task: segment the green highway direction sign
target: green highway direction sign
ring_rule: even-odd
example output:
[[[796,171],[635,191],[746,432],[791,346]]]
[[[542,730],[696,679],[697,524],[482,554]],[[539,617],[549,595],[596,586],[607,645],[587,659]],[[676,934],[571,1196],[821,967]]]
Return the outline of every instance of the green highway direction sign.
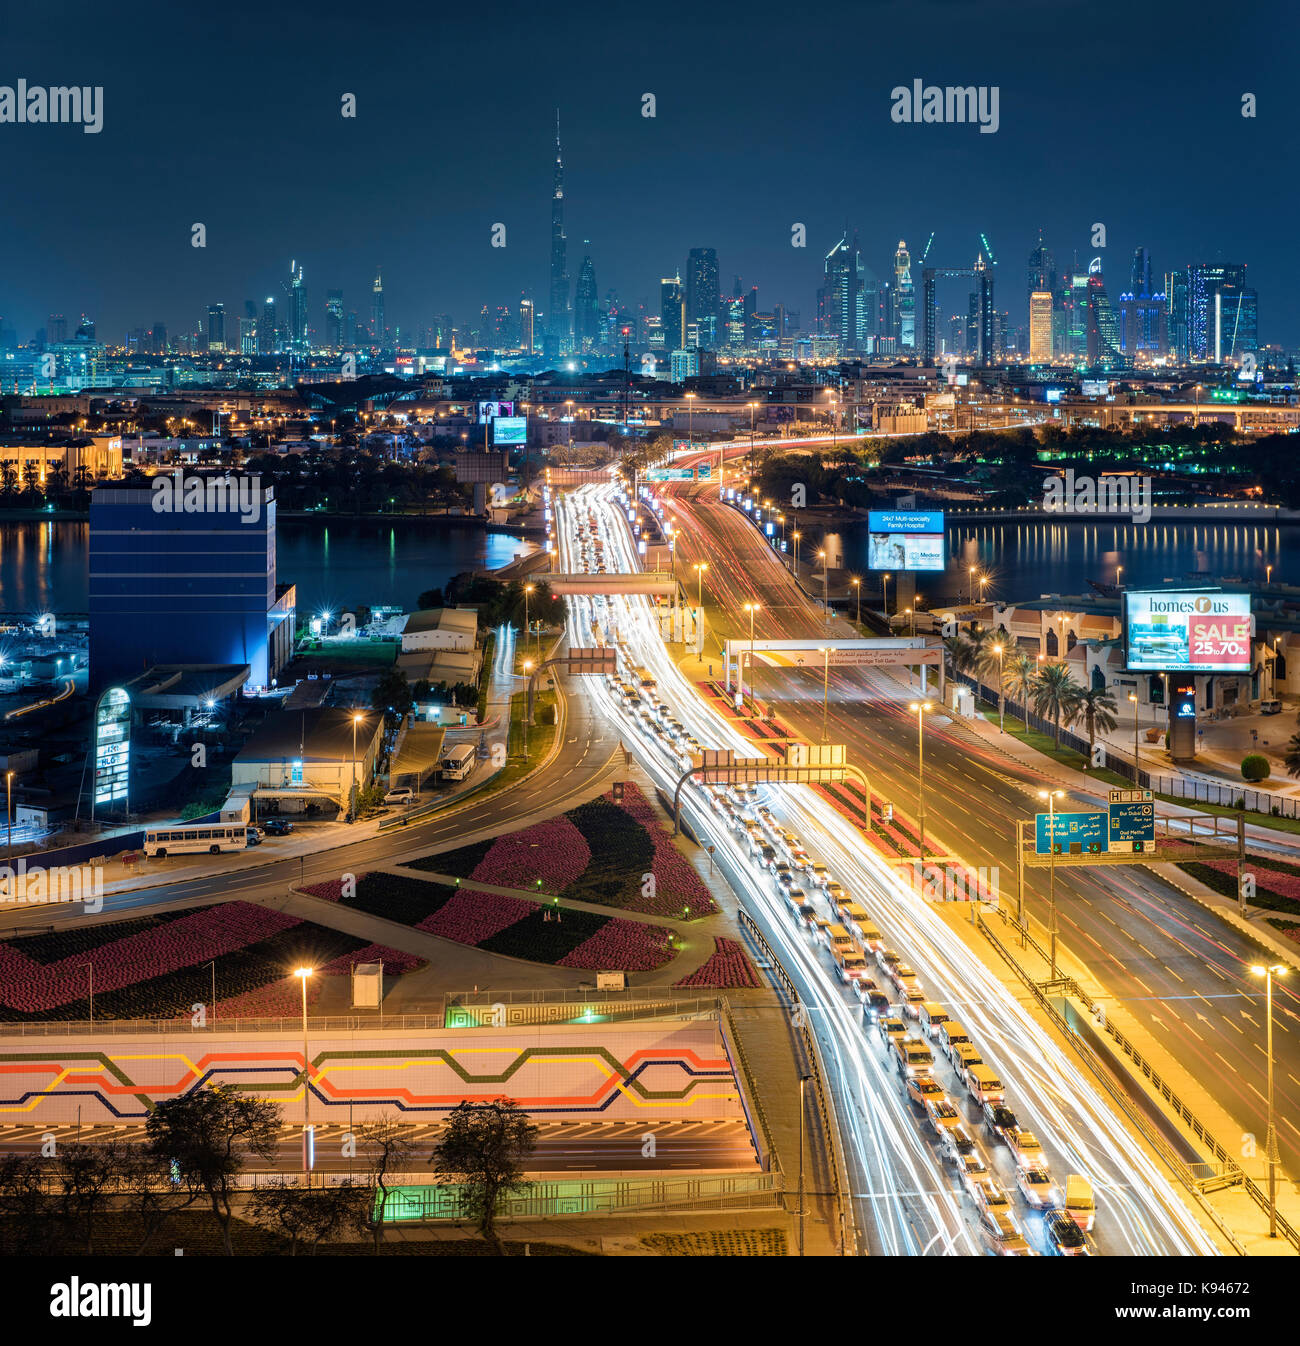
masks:
[[[657,468],[648,470],[643,474],[644,480],[654,482],[679,481],[693,481],[695,477],[695,470],[690,468]]]
[[[1058,812],[1054,814],[1036,814],[1036,855],[1099,853],[1106,850],[1107,814],[1099,812],[1064,813]]]
[[[1152,791],[1136,789],[1128,790],[1118,789],[1109,791],[1108,822],[1108,852],[1155,852],[1155,815]]]

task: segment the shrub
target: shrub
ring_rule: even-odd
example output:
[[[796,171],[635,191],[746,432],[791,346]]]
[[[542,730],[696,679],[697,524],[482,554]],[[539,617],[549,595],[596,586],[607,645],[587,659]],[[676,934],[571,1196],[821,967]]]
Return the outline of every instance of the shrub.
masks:
[[[1271,772],[1267,758],[1260,754],[1248,754],[1241,762],[1241,774],[1246,781],[1258,781],[1266,779]]]

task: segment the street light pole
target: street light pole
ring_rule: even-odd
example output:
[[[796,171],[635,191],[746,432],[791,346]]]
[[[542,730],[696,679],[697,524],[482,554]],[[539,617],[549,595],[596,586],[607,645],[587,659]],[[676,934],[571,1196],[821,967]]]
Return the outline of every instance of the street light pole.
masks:
[[[357,725],[363,717],[359,714],[355,714],[352,718],[352,788],[351,809],[352,821],[356,823],[358,810],[357,755],[357,743],[356,739]]]
[[[14,770],[8,770],[6,774],[6,814],[7,828],[6,861],[7,867],[11,859],[12,843],[12,782],[14,774]]]
[[[993,647],[998,657],[999,675],[999,703],[1000,733],[1005,733],[1004,713],[1005,709],[1005,699],[1003,669],[1003,648],[1000,643]]]
[[[827,720],[828,712],[828,689],[829,667],[829,654],[833,651],[833,647],[824,647],[822,651],[824,656],[824,685],[822,731],[821,740],[824,745],[828,740]]]
[[[750,696],[754,695],[752,684],[754,661],[754,641],[755,637],[754,630],[755,615],[761,605],[756,602],[748,602],[743,605],[744,610],[748,612],[750,620],[749,664],[751,681]],[[740,688],[743,701],[744,695],[744,681],[742,676],[740,680]]]
[[[887,595],[887,585],[890,575],[886,573],[882,575],[882,614],[886,619],[888,618]]]
[[[804,1253],[804,1155],[805,1144],[804,1139],[806,1104],[806,1086],[810,1077],[801,1075],[799,1082],[800,1092],[799,1154],[798,1201],[798,1254],[801,1258]]]
[[[1134,746],[1135,764],[1134,785],[1138,786],[1139,756],[1140,751],[1139,744],[1138,698],[1135,693],[1129,693],[1128,698],[1133,705],[1134,719]]]
[[[1267,1104],[1267,1129],[1266,1152],[1268,1168],[1269,1212],[1270,1219],[1269,1238],[1277,1238],[1276,1182],[1277,1168],[1280,1158],[1275,1126],[1272,985],[1273,976],[1285,976],[1288,968],[1283,964],[1251,967],[1252,974],[1266,978]]]
[[[860,626],[861,622],[860,613],[861,585],[861,579],[854,577],[851,582],[855,590],[855,624]]]
[[[310,1187],[311,1179],[308,1138],[311,1130],[309,1120],[310,1090],[310,1067],[308,1043],[307,1006],[306,994],[307,980],[313,973],[314,969],[307,967],[300,967],[294,971],[301,983],[301,1000],[304,1070],[303,1168],[305,1185]]]
[[[932,709],[932,702],[912,702],[908,708],[917,715],[918,735],[918,803],[920,859],[924,864],[925,856],[925,806],[923,752],[923,715]]]
[[[1049,929],[1051,979],[1054,983],[1057,979],[1057,917],[1054,880],[1056,845],[1054,822],[1054,810],[1055,800],[1064,796],[1064,790],[1044,791],[1039,790],[1039,798],[1046,798],[1049,806]]]

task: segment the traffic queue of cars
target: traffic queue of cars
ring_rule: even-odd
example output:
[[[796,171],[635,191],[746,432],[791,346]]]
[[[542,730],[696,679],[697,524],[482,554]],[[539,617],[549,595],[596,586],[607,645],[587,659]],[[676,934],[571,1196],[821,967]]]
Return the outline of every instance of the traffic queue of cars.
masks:
[[[981,1239],[986,1252],[1000,1256],[1037,1255],[1024,1236],[1022,1220],[1007,1193],[992,1178],[962,1110],[935,1078],[935,1050],[940,1051],[968,1096],[989,1139],[1006,1144],[1016,1164],[1015,1191],[1028,1209],[1042,1214],[1046,1245],[1055,1256],[1089,1256],[1095,1208],[1091,1184],[1085,1177],[1070,1174],[1063,1193],[1050,1174],[1038,1138],[1018,1123],[996,1069],[986,1062],[967,1031],[939,1003],[929,1000],[915,970],[887,945],[868,913],[761,801],[758,787],[751,784],[706,784],[693,776],[688,783],[745,845],[753,865],[768,874],[797,924],[827,949],[836,973],[861,1003],[864,1028],[875,1026],[894,1062],[909,1101],[921,1111],[926,1125],[978,1210]],[[620,671],[607,675],[607,686],[641,732],[682,772],[700,763],[703,745],[684,728],[661,698],[653,674],[633,662],[626,642],[615,634]],[[585,568],[604,573],[603,549],[594,515],[579,524],[579,543]],[[606,599],[593,598],[593,617],[608,614]],[[824,902],[830,917],[821,913],[816,902]]]

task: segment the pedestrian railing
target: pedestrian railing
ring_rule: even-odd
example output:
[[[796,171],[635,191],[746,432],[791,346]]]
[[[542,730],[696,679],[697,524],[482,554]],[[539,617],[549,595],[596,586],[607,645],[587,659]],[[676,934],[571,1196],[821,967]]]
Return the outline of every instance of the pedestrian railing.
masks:
[[[23,1037],[132,1035],[191,1036],[198,1040],[220,1034],[242,1034],[261,1033],[302,1035],[303,1023],[300,1017],[268,1018],[223,1018],[210,1016],[204,1028],[193,1027],[188,1016],[170,1020],[144,1019],[103,1019],[71,1021],[37,1021],[0,1023],[0,1038]],[[376,1010],[374,1017],[361,1015],[308,1017],[307,1030],[313,1036],[324,1034],[367,1034],[442,1029],[442,1015],[379,1015]]]

